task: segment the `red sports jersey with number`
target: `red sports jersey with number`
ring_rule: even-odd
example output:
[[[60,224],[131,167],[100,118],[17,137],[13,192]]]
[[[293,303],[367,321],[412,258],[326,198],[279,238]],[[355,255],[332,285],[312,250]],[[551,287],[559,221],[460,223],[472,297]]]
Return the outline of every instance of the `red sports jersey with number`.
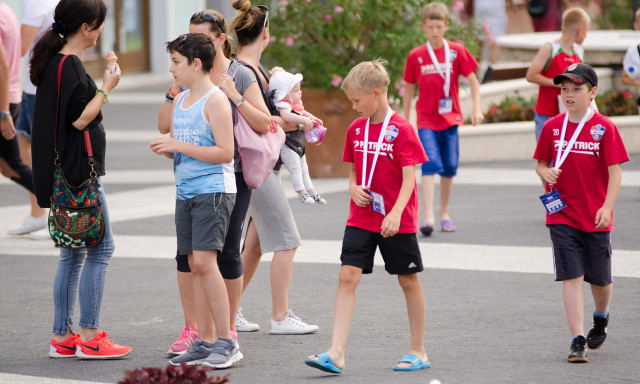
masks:
[[[616,127],[612,121],[596,111],[593,116],[586,122],[566,159],[560,166],[561,173],[553,188],[557,190],[560,196],[567,206],[563,210],[551,215],[547,213],[546,224],[565,224],[585,232],[606,231],[611,231],[613,226],[613,219],[609,226],[601,230],[596,229],[595,219],[597,211],[601,208],[605,200],[609,177],[608,166],[629,161],[629,157]],[[556,160],[565,113],[563,113],[549,120],[544,126],[533,158],[549,163]],[[578,125],[569,121],[567,125],[563,146],[565,148],[573,135]],[[546,189],[548,193],[551,187],[547,184]]]
[[[383,196],[386,213],[390,212],[396,202],[403,180],[403,174],[402,167],[420,164],[428,160],[417,134],[412,125],[397,113],[393,113],[385,132],[371,183],[370,190]],[[353,163],[358,185],[362,185],[362,174],[364,139],[365,129],[367,118],[358,118],[352,123],[347,132],[343,156],[343,161]],[[359,207],[351,199],[350,210],[346,225],[380,233],[383,219],[383,215],[372,210],[371,203],[364,207]],[[418,201],[417,186],[414,182],[413,192],[401,216],[401,226],[398,233],[416,233],[418,229]],[[368,181],[377,144],[383,123],[369,125],[366,178]]]
[[[416,103],[417,125],[420,130],[426,128],[438,131],[444,130],[451,126],[463,123],[459,100],[459,75],[467,77],[475,71],[478,65],[475,59],[463,45],[447,41],[451,55],[451,72],[449,96],[453,103],[452,113],[448,114],[446,118],[438,112],[439,100],[445,97],[444,89],[445,79],[440,75],[430,57],[426,44],[422,44],[411,51],[408,56],[404,73],[404,81],[411,84],[418,84],[418,99]],[[446,66],[444,45],[433,50],[443,74],[445,74]]]
[[[569,55],[565,52],[559,42],[556,40],[548,44],[551,46],[551,53],[549,61],[541,73],[544,76],[552,79],[556,76],[563,73],[564,69],[575,63],[582,63],[584,54],[581,45],[573,44],[573,54]],[[536,105],[535,112],[542,115],[551,116],[555,116],[560,113],[558,97],[560,94],[560,87],[554,87],[540,86]]]

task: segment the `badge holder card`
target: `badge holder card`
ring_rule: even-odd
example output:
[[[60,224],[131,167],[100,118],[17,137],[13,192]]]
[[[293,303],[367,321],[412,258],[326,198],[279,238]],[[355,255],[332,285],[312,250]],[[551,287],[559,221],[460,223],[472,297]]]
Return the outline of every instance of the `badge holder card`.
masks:
[[[553,190],[539,197],[543,204],[545,208],[550,215],[558,212],[567,207],[566,205],[560,196],[557,190]]]

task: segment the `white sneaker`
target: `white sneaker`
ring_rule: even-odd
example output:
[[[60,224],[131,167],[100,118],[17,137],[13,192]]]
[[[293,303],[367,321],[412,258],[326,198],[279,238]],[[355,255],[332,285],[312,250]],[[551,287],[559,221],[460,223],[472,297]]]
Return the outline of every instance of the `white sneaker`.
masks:
[[[31,240],[50,240],[51,238],[49,230],[49,228],[44,228],[39,230],[32,232],[28,234],[28,238]]]
[[[236,321],[235,325],[236,331],[241,332],[251,332],[256,331],[260,329],[260,327],[258,324],[250,322],[245,318],[241,312],[241,308],[239,308],[236,315]]]
[[[299,200],[304,204],[308,204],[310,205],[315,203],[314,199],[306,192],[303,193],[299,195]]]
[[[6,232],[10,235],[23,235],[46,227],[48,223],[48,214],[45,214],[40,217],[27,216],[21,225],[15,228],[12,228]]]
[[[275,321],[271,319],[271,334],[281,334],[285,335],[306,334],[313,333],[319,330],[319,328],[317,325],[313,325],[307,324],[298,317],[296,317],[291,309],[289,309],[288,313],[284,320],[280,322]]]

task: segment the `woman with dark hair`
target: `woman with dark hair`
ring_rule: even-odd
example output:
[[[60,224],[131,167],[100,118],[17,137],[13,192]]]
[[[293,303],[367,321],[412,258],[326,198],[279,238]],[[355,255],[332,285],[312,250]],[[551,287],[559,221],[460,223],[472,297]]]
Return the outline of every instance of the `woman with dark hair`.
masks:
[[[279,173],[279,164],[275,170],[270,174],[261,187],[253,191],[248,213],[250,217],[242,255],[244,273],[243,292],[246,288],[258,267],[262,253],[274,252],[271,267],[272,314],[270,334],[304,334],[316,332],[320,327],[305,323],[288,308],[288,291],[292,273],[295,251],[301,242],[294,218],[280,182]],[[238,46],[237,59],[251,70],[256,77],[265,101],[270,110],[273,119],[286,131],[298,130],[298,125],[285,123],[267,95],[268,81],[269,76],[260,64],[261,54],[268,44],[269,36],[268,21],[268,8],[262,5],[252,6],[250,0],[233,0],[233,7],[238,11],[232,22],[232,27],[235,31]],[[259,326],[246,320],[238,310],[236,328],[240,331],[256,331]]]
[[[252,72],[231,58],[231,45],[227,34],[228,26],[222,14],[214,10],[204,10],[193,14],[190,19],[189,32],[206,34],[213,42],[216,50],[216,58],[210,71],[210,80],[223,91],[237,113],[241,113],[251,127],[258,133],[265,134],[269,132],[271,117],[262,97],[260,89]],[[223,249],[218,259],[218,265],[225,282],[229,299],[231,332],[233,338],[237,343],[237,332],[235,326],[236,314],[241,297],[243,284],[242,280],[243,272],[240,250],[242,231],[251,195],[243,177],[241,161],[236,147],[234,151],[234,171],[237,191],[235,205],[232,211]],[[168,348],[167,353],[172,356],[182,354],[192,345],[194,340],[213,332],[213,319],[208,318],[207,324],[197,324],[196,308],[205,308],[197,303],[193,294],[192,279],[186,255],[176,254],[177,276],[185,323],[179,338]],[[174,83],[169,90],[159,114],[158,130],[162,133],[168,133],[170,129],[173,94],[180,92],[180,84]]]
[[[84,50],[95,46],[106,16],[106,7],[103,0],[61,0],[56,8],[52,27],[38,41],[34,47],[31,62],[30,78],[37,87],[33,119],[32,148],[34,187],[38,205],[48,208],[53,191],[53,185],[56,136],[59,162],[69,183],[78,185],[90,177],[91,171],[84,146],[83,131],[89,132],[95,163],[95,172],[104,175],[106,141],[102,120],[101,107],[108,102],[108,93],[118,84],[121,72],[117,64],[113,74],[105,70],[102,89],[98,89],[95,83],[86,72],[81,60]],[[94,359],[117,358],[130,354],[131,347],[117,345],[109,339],[107,333],[99,329],[99,318],[108,263],[114,250],[112,235],[104,191],[101,185],[100,194],[105,222],[105,232],[103,240],[96,247],[74,250],[60,247],[60,258],[54,281],[54,323],[49,356],[56,358],[75,357]],[[77,293],[79,297],[80,311],[80,334],[73,333],[73,315]],[[60,75],[59,101],[57,83],[59,65],[66,56]],[[57,134],[55,124],[57,120]]]

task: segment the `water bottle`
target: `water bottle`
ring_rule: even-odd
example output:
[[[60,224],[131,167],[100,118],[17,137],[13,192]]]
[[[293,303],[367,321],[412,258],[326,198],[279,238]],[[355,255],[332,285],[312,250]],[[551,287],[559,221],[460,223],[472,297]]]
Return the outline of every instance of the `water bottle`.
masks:
[[[326,128],[322,126],[318,126],[316,124],[313,128],[305,133],[305,137],[308,143],[315,143],[321,141],[326,132]]]

